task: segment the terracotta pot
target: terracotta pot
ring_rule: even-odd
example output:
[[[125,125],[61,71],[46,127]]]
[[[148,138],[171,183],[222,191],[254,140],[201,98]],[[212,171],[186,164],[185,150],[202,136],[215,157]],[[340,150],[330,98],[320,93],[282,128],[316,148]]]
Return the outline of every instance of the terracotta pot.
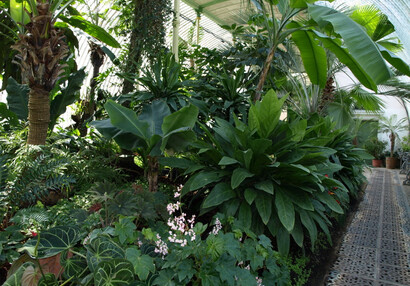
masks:
[[[399,162],[398,158],[392,157],[386,157],[386,168],[389,169],[394,169],[398,167],[399,163]]]
[[[378,159],[373,159],[372,162],[372,166],[375,167],[382,167],[382,162],[383,164],[382,160]]]

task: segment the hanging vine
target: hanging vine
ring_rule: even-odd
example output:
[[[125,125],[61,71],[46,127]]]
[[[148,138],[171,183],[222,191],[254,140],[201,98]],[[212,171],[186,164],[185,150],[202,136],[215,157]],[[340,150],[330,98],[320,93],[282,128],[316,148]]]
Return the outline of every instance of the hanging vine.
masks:
[[[115,30],[117,34],[123,36],[130,35],[130,40],[128,46],[128,50],[126,54],[126,59],[122,68],[126,78],[133,79],[138,72],[145,57],[151,62],[156,59],[165,45],[166,24],[172,14],[172,10],[170,0],[117,0],[115,3],[116,7],[121,11],[119,24]],[[124,82],[122,93],[125,94],[134,90],[133,82],[126,79]]]

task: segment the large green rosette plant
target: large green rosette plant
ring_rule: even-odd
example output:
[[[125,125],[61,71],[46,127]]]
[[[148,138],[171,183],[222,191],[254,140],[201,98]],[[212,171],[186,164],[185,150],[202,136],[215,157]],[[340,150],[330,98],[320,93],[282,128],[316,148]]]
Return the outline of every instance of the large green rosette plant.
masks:
[[[302,248],[304,237],[308,232],[313,247],[316,240],[319,226],[330,237],[328,225],[330,225],[329,216],[335,213],[342,214],[343,210],[336,200],[328,191],[336,186],[343,192],[347,192],[343,184],[331,178],[334,172],[339,171],[342,167],[329,161],[329,157],[337,151],[323,146],[332,139],[331,134],[327,136],[310,138],[306,135],[313,130],[306,120],[297,119],[281,122],[280,117],[285,97],[278,99],[274,91],[268,91],[263,100],[250,107],[248,126],[236,119],[235,126],[221,119],[216,119],[216,123],[212,130],[205,126],[201,126],[206,134],[205,138],[193,144],[194,152],[198,154],[194,159],[162,158],[162,164],[186,169],[185,173],[191,176],[182,190],[183,195],[192,197],[192,204],[199,201],[202,214],[217,209],[226,215],[236,217],[244,227],[252,230],[257,233],[268,233],[276,238],[279,249],[282,253],[287,253],[290,246],[290,236]],[[318,168],[325,164],[329,169]]]

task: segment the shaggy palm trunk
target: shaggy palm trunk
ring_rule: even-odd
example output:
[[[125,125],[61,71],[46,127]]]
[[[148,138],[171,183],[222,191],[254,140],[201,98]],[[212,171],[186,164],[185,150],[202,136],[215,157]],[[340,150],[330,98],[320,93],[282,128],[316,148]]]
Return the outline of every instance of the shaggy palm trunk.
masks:
[[[31,16],[31,20],[25,27],[26,33],[19,35],[19,40],[11,47],[19,52],[17,56],[21,67],[23,83],[27,83],[30,89],[29,98],[29,111],[28,113],[29,127],[27,143],[34,145],[44,145],[46,142],[48,127],[50,120],[50,104],[49,93],[54,87],[59,77],[63,71],[64,66],[59,63],[68,54],[69,50],[64,40],[63,31],[54,28],[53,14],[50,10],[50,5],[49,1],[44,1],[37,4],[38,15]]]
[[[334,98],[334,93],[336,89],[334,85],[334,80],[333,76],[330,76],[327,80],[325,87],[323,91],[317,111],[320,113],[322,113],[330,103],[334,102],[335,96]]]
[[[263,70],[259,79],[259,81],[256,89],[256,93],[253,99],[253,102],[259,101],[261,98],[262,90],[272,63],[276,50],[276,45],[273,45],[270,51],[264,64]]]
[[[95,98],[98,82],[97,78],[100,74],[100,69],[104,62],[105,53],[100,46],[90,41],[89,46],[90,44],[91,63],[93,67],[93,73],[92,78],[90,82],[90,91],[88,94],[86,99],[81,101],[81,105],[83,110],[81,114],[76,114],[71,117],[75,121],[74,128],[79,130],[81,138],[87,136],[88,130],[86,124],[94,115],[96,107],[95,106]]]
[[[27,143],[31,145],[44,145],[46,141],[49,123],[50,123],[50,113],[49,92],[43,89],[35,87],[30,87],[29,99],[28,108],[28,113],[29,129],[28,134]]]

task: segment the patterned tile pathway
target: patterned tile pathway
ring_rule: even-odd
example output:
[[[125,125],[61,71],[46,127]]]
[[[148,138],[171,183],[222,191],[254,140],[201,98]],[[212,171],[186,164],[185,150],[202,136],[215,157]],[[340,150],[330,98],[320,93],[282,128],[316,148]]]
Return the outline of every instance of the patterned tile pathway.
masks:
[[[402,186],[397,170],[374,169],[370,176],[364,199],[361,203],[357,212],[347,231],[338,254],[338,258],[330,271],[326,286],[365,286],[369,285],[376,286],[410,286],[410,243],[410,216],[409,205],[404,190],[407,186]]]

